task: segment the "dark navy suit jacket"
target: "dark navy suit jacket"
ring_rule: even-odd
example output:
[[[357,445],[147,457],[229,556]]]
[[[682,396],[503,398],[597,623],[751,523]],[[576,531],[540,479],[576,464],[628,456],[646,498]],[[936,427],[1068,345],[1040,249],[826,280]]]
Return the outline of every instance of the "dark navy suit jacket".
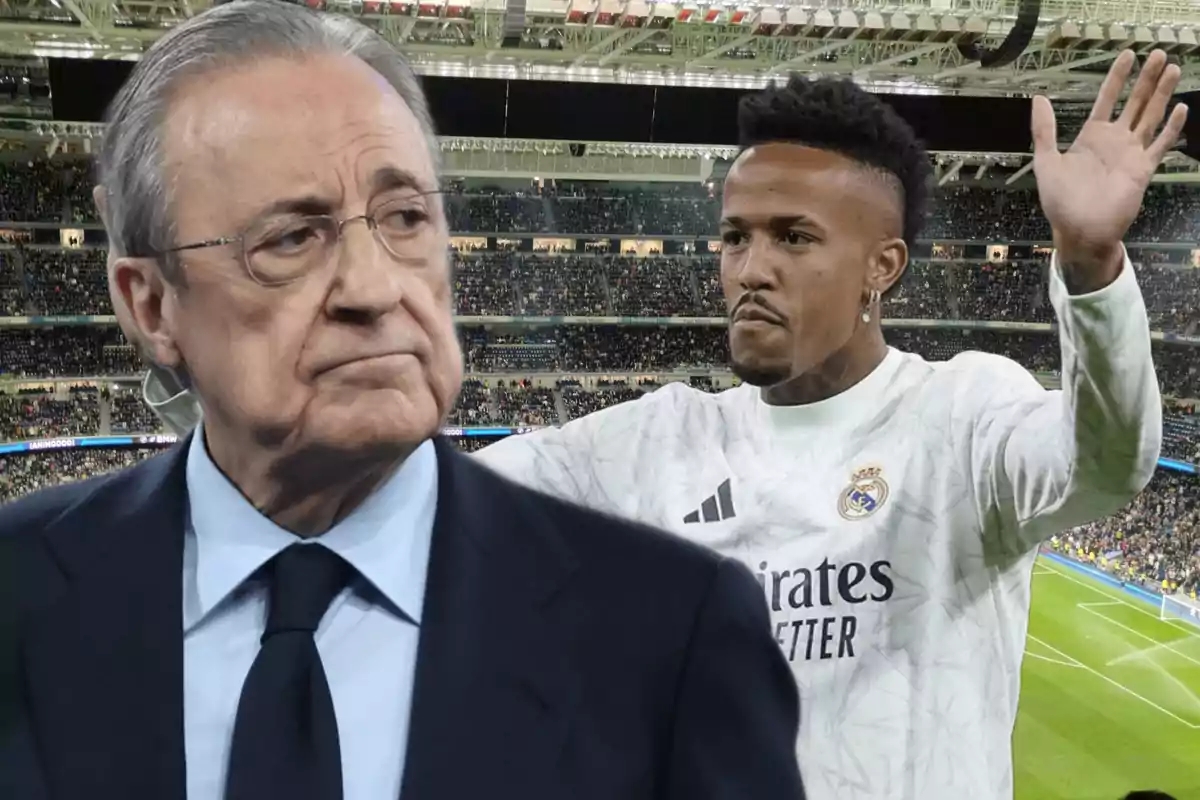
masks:
[[[804,796],[794,753],[799,714],[796,687],[771,633],[762,591],[748,569],[673,536],[566,504],[508,482],[438,441],[439,493],[419,651],[402,800],[797,800]],[[182,558],[187,501],[184,445],[117,474],[42,492],[0,509],[0,796],[7,800],[186,800],[183,703]]]

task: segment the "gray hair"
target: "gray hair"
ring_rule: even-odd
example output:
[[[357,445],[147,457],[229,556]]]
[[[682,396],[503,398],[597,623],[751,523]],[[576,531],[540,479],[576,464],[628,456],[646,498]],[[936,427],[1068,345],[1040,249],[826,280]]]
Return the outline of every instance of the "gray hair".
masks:
[[[108,108],[106,130],[97,160],[97,178],[104,200],[99,206],[114,256],[146,257],[161,254],[176,244],[168,179],[163,158],[162,127],[179,82],[218,69],[267,57],[331,54],[356,57],[384,78],[407,104],[422,129],[436,170],[439,163],[439,148],[425,97],[418,79],[402,56],[378,34],[346,17],[327,15],[277,0],[234,0],[197,15],[163,35],[144,55]],[[178,280],[178,260],[162,257],[162,267],[168,280]]]

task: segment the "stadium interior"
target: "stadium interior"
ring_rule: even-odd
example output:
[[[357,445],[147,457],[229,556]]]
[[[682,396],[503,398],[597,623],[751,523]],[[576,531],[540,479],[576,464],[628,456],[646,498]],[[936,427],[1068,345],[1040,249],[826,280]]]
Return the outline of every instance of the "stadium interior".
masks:
[[[733,152],[728,140],[679,144],[605,137],[466,135],[453,125],[443,140],[460,340],[468,377],[445,431],[464,451],[631,400],[675,380],[714,393],[735,385],[727,366],[726,311],[718,277],[721,174]],[[1059,535],[1037,568],[1020,718],[1015,736],[1018,799],[1110,798],[1135,787],[1200,787],[1200,547],[1200,170],[1183,152],[1170,156],[1126,241],[1150,313],[1166,438],[1157,476],[1137,501],[1111,518]],[[1193,2],[1046,2],[1031,42],[1006,66],[989,70],[972,61],[964,46],[1000,46],[1022,3],[1002,1],[747,5],[531,2],[514,21],[511,3],[329,3],[329,10],[370,19],[412,56],[429,83],[522,77],[625,85],[651,82],[641,73],[695,75],[690,86],[745,90],[791,70],[852,75],[880,92],[1008,98],[1046,91],[1070,114],[1093,92],[1119,41],[1137,40],[1141,53],[1163,46],[1185,66],[1184,89],[1200,89],[1200,11]],[[0,504],[45,487],[124,467],[175,443],[141,399],[142,362],[117,327],[107,292],[105,237],[93,204],[90,153],[102,130],[95,112],[71,113],[68,98],[93,91],[81,75],[94,64],[120,63],[186,12],[184,4],[39,0],[0,9]],[[1039,209],[1027,151],[963,148],[931,147],[937,181],[932,209],[902,288],[884,304],[888,342],[936,361],[970,349],[1004,354],[1025,366],[1048,388],[1058,386],[1059,346],[1047,293],[1051,233]],[[910,36],[851,36],[872,25],[894,32],[901,11],[911,16]],[[1109,576],[1107,582],[1072,569],[1065,558]]]

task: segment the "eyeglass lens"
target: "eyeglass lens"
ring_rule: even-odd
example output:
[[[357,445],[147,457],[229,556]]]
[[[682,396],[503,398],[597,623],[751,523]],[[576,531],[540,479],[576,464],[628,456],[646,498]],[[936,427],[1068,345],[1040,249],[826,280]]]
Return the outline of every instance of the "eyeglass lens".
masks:
[[[327,215],[282,215],[262,220],[249,228],[243,239],[246,268],[256,280],[269,285],[289,282],[326,265],[333,258],[344,226],[365,222],[388,253],[398,260],[423,260],[431,254],[432,239],[436,233],[436,210],[430,205],[436,201],[428,195],[415,193],[389,200],[375,209],[365,218],[353,218],[343,221]]]

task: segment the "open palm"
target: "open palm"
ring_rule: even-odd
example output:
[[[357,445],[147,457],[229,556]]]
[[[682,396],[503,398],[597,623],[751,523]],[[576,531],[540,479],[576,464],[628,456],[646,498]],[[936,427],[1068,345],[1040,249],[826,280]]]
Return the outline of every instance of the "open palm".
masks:
[[[1137,216],[1145,192],[1159,164],[1180,137],[1187,115],[1187,107],[1177,104],[1159,135],[1155,136],[1181,75],[1178,66],[1168,65],[1165,53],[1156,50],[1147,58],[1132,92],[1119,116],[1113,120],[1114,109],[1137,59],[1127,50],[1118,57],[1104,81],[1090,115],[1074,143],[1064,152],[1058,152],[1055,115],[1046,97],[1035,97],[1032,116],[1035,173],[1041,204],[1060,248],[1065,242],[1083,248],[1100,248],[1119,243]]]

